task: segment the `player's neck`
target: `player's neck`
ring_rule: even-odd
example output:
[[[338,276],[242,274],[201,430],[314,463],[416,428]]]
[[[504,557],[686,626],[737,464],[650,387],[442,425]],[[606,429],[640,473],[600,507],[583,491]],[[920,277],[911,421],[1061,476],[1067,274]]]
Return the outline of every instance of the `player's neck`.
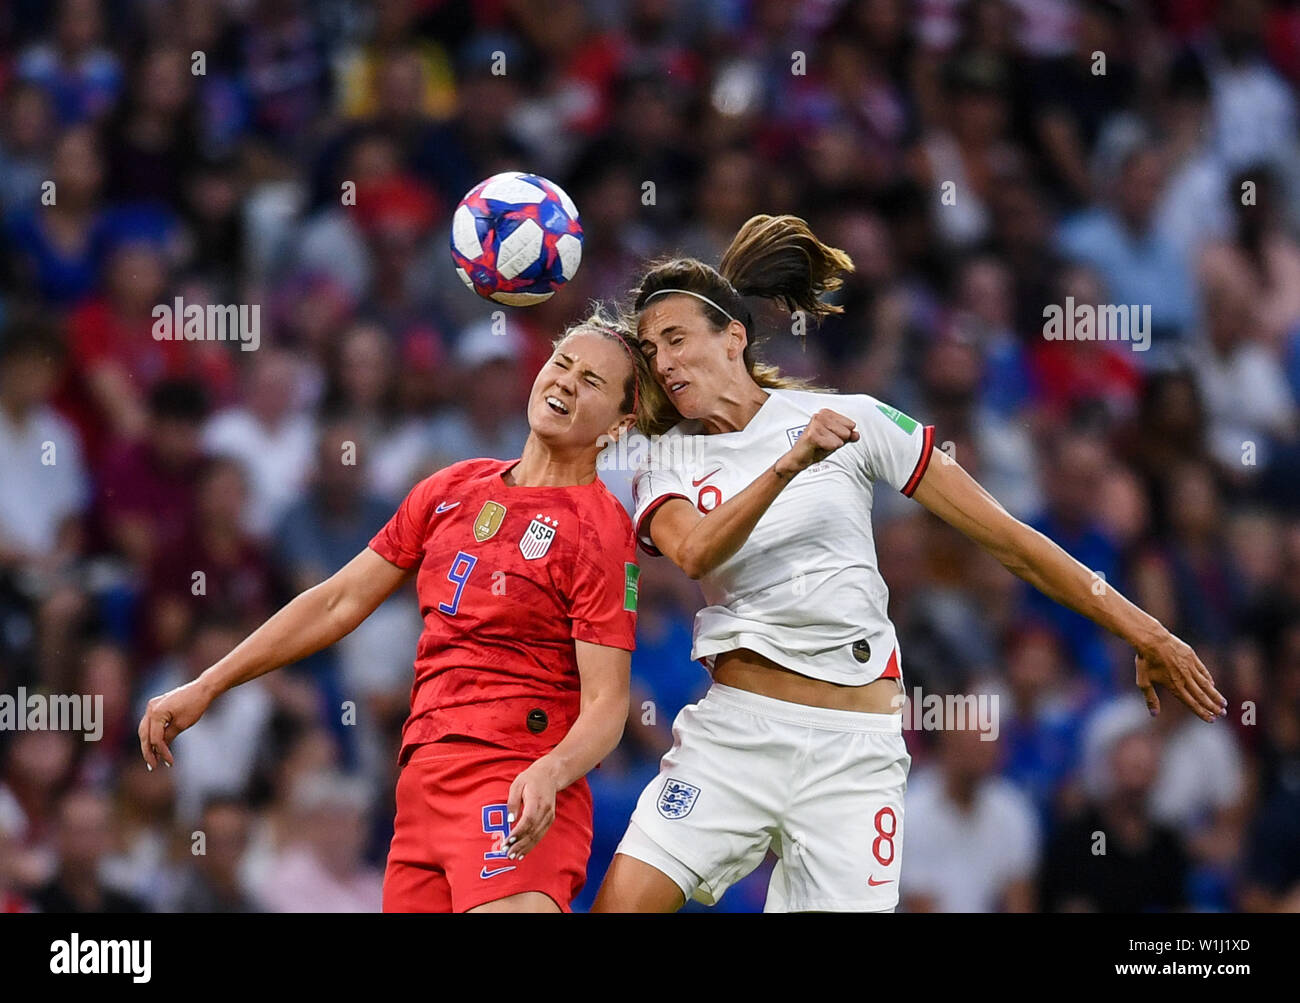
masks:
[[[746,427],[768,399],[770,393],[751,381],[735,388],[729,388],[728,392],[720,396],[708,414],[701,416],[700,420],[707,434],[715,434],[739,431]]]
[[[519,461],[503,475],[506,485],[518,487],[549,487],[583,485],[591,483],[596,477],[594,458],[585,450],[579,453],[553,450],[534,434],[530,434],[526,441]]]

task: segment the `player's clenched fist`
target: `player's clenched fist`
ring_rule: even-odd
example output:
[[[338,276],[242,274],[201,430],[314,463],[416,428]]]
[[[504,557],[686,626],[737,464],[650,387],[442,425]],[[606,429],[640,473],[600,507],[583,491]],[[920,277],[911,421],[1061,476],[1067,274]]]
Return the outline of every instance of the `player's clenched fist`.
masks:
[[[824,408],[814,415],[794,445],[775,465],[777,475],[787,479],[817,462],[821,461],[846,443],[858,441],[860,437],[852,420],[837,412]]]

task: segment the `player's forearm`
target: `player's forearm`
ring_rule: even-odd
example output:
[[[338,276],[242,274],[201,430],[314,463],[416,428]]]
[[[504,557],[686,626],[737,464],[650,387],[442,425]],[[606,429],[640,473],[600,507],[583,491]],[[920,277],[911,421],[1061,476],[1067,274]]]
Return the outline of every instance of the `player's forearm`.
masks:
[[[795,474],[778,475],[775,464],[766,470],[741,492],[709,512],[692,528],[679,549],[677,563],[690,578],[699,579],[730,559],[744,544],[761,518]]]
[[[235,686],[307,657],[335,643],[356,627],[364,617],[330,581],[326,580],[296,597],[271,617],[224,657],[201,674],[197,680],[212,699]]]
[[[1045,535],[1015,520],[1014,527],[1001,548],[994,551],[1006,568],[1053,600],[1085,616],[1140,651],[1150,650],[1156,640],[1168,633],[1158,621],[1126,598],[1112,585],[1071,556]]]
[[[616,748],[622,736],[628,713],[628,695],[626,689],[621,693],[601,694],[585,705],[566,736],[545,758],[554,771],[557,790],[562,790],[583,777]]]

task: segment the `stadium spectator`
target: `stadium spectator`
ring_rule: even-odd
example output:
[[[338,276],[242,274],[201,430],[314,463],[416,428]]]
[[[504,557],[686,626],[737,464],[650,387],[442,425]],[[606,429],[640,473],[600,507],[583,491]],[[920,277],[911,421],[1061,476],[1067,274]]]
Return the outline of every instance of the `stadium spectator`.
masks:
[[[462,374],[462,387],[494,388],[490,393],[473,392],[464,395],[454,407],[432,420],[424,434],[433,468],[478,456],[507,458],[518,455],[528,434],[528,428],[520,409],[516,388],[520,382],[519,357],[524,344],[522,336],[512,324],[493,320],[473,324],[461,333],[453,357]]]
[[[92,789],[76,788],[64,795],[59,804],[55,833],[55,844],[57,851],[57,869],[53,880],[33,894],[33,901],[38,911],[61,913],[136,913],[145,911],[144,903],[105,884],[100,875],[100,868],[111,847],[114,833],[111,803],[107,796]]]
[[[15,84],[9,92],[5,118],[0,127],[0,212],[6,213],[39,204],[43,182],[49,178],[49,155],[54,136],[53,112],[47,94],[34,84]]]
[[[28,582],[38,595],[46,590],[38,579],[47,577],[69,549],[69,525],[84,517],[91,490],[75,428],[49,405],[63,348],[50,334],[34,327],[14,327],[0,341],[0,468],[5,474],[0,480],[0,568],[37,578]]]
[[[1300,246],[1285,227],[1277,176],[1266,165],[1254,165],[1232,177],[1226,200],[1233,208],[1231,235],[1204,248],[1200,257],[1201,281],[1208,287],[1231,286],[1241,290],[1254,305],[1252,339],[1271,352],[1280,353],[1300,329]]]
[[[218,457],[207,459],[195,475],[195,509],[187,532],[165,551],[154,555],[143,599],[147,636],[141,643],[149,656],[175,652],[197,618],[214,613],[232,617],[243,623],[258,622],[270,614],[275,583],[264,550],[243,529],[243,513],[247,491],[244,473],[236,460]]]
[[[370,797],[367,786],[341,776],[322,773],[303,778],[294,789],[292,807],[296,821],[293,837],[278,858],[271,877],[259,887],[259,896],[270,910],[280,912],[376,912],[380,911],[382,874],[362,862],[365,835],[364,820]]]
[[[102,466],[97,510],[108,541],[137,573],[145,573],[158,553],[165,553],[191,530],[195,503],[194,478],[201,464],[201,428],[209,407],[201,387],[192,381],[170,380],[157,384],[149,397],[150,422],[143,442],[118,444],[107,454]]]
[[[900,885],[904,908],[910,912],[1031,912],[1041,837],[1032,802],[1015,786],[995,773],[1001,753],[997,741],[984,741],[979,731],[971,727],[959,728],[950,726],[939,735],[939,757],[934,767],[910,781],[906,797],[907,831]]]
[[[53,40],[34,45],[22,54],[16,69],[20,78],[38,85],[49,95],[61,122],[66,125],[100,118],[112,108],[121,87],[121,71],[117,56],[103,43],[103,16],[100,0],[62,0],[58,7]]]
[[[1175,911],[1187,905],[1186,882],[1189,862],[1175,831],[1154,820],[1149,802],[1159,769],[1160,741],[1150,728],[1146,710],[1139,700],[1135,708],[1130,702],[1120,721],[1113,714],[1098,725],[1096,717],[1089,727],[1094,729],[1087,768],[1091,774],[1088,805],[1080,815],[1062,822],[1046,850],[1041,879],[1040,907],[1043,911],[1104,912]]]
[[[245,511],[245,528],[254,535],[264,539],[305,484],[312,468],[316,432],[312,418],[303,406],[305,376],[295,354],[264,348],[246,371],[242,403],[212,415],[204,429],[203,444],[206,452],[238,459],[249,485],[249,496]]]
[[[1206,337],[1193,362],[1200,392],[1206,406],[1210,452],[1225,472],[1238,479],[1268,467],[1277,446],[1291,441],[1296,433],[1297,409],[1278,356],[1258,341],[1260,304],[1253,296],[1252,291],[1220,278],[1206,285]]]
[[[1042,831],[1049,831],[1059,803],[1067,794],[1072,800],[1076,792],[1064,789],[1071,784],[1078,765],[1080,736],[1091,693],[1069,673],[1058,638],[1051,630],[1028,622],[1007,643],[1008,660],[1006,667],[1008,692],[1001,698],[1000,737],[1007,750],[1002,773],[1033,799]]]
[[[59,797],[74,779],[75,741],[70,732],[28,731],[15,736],[8,745],[6,766],[0,786],[0,805],[11,840],[10,874],[17,887],[28,896],[52,879],[57,869],[57,851],[54,843]]]
[[[1176,351],[1186,341],[1197,318],[1196,292],[1188,252],[1157,230],[1156,206],[1167,177],[1159,149],[1146,137],[1133,138],[1115,155],[1116,165],[1101,189],[1110,194],[1106,207],[1088,209],[1066,220],[1058,231],[1058,248],[1064,256],[1095,268],[1114,304],[1149,306],[1151,321],[1151,351],[1142,353],[1142,362],[1149,364]]]
[[[350,449],[345,442],[336,462],[361,464],[366,473],[367,487],[378,496],[392,500],[401,498],[417,480],[429,473],[424,464],[427,448],[427,439],[419,421],[403,413],[397,392],[398,380],[395,350],[383,326],[371,323],[360,323],[345,333],[339,342],[322,404],[323,414],[350,420],[359,428],[365,443],[364,453],[354,444]]]
[[[918,149],[912,170],[921,186],[932,193],[932,214],[939,238],[951,249],[969,249],[988,237],[992,230],[992,213],[989,202],[1002,179],[1018,170],[1023,153],[1009,134],[1009,111],[1006,69],[1000,62],[972,53],[949,64],[944,81],[947,127],[933,132]]]
[[[170,905],[170,911],[188,913],[247,913],[259,911],[257,902],[243,887],[240,865],[248,843],[251,820],[249,808],[238,798],[214,796],[205,803],[199,824],[203,839],[203,852],[193,856],[193,866],[185,876],[183,885]]]
[[[5,219],[7,270],[18,276],[19,282],[31,288],[48,305],[72,306],[95,291],[111,220],[100,200],[104,168],[94,131],[88,126],[69,128],[56,140],[51,159],[52,203],[30,202],[17,205]]]
[[[199,126],[194,98],[195,76],[191,69],[189,55],[178,48],[162,47],[148,51],[140,58],[129,93],[119,105],[105,131],[110,138],[105,152],[108,170],[104,192],[111,201],[124,203],[158,200],[172,206],[180,205],[184,177],[192,171],[199,152]]]

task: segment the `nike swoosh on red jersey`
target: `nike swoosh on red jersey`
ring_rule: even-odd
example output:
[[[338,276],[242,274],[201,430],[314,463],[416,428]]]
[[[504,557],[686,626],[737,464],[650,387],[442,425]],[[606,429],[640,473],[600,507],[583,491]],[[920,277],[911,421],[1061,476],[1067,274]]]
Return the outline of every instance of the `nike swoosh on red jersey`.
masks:
[[[698,486],[706,480],[723,469],[720,467],[698,479],[692,479],[692,486]]]
[[[877,880],[873,877],[869,876],[868,883],[871,886],[877,886],[893,882],[894,879]]]
[[[515,865],[499,868],[490,871],[485,867],[482,868],[480,878],[485,879],[516,869]]]
[[[440,513],[460,505],[460,502],[449,503],[443,502],[438,505],[435,509],[435,513]]]

